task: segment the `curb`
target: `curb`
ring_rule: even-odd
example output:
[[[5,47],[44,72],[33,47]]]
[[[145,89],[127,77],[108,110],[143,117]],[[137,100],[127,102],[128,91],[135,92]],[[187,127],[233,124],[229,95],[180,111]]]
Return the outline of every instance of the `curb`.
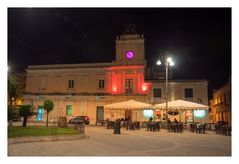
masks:
[[[63,136],[56,136],[58,135],[52,136],[40,136],[34,137],[30,136],[26,137],[8,138],[8,145],[20,143],[37,142],[55,141],[59,141],[76,140],[85,139],[86,137],[86,135],[85,134],[81,134],[79,135]]]

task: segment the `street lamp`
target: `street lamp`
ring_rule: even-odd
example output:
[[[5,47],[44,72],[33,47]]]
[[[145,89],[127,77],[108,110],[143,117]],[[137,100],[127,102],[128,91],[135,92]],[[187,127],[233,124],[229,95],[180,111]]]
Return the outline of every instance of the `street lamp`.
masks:
[[[168,57],[165,62],[166,72],[166,125],[168,125],[168,112],[167,114],[168,110],[168,67],[170,66],[174,66],[174,63],[171,57]],[[162,63],[159,59],[157,62],[157,65],[161,65]]]

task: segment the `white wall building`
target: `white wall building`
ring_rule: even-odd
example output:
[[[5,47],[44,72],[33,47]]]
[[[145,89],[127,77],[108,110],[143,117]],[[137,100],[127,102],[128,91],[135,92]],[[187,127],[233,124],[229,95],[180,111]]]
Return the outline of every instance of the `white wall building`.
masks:
[[[116,60],[110,63],[73,64],[43,65],[31,65],[27,67],[26,93],[24,97],[26,104],[33,103],[36,108],[37,116],[32,118],[32,120],[41,121],[45,121],[46,117],[46,114],[42,108],[44,100],[49,99],[54,101],[54,110],[50,113],[49,118],[50,121],[56,121],[61,116],[65,116],[69,119],[79,115],[85,115],[89,116],[92,124],[94,124],[96,120],[123,118],[130,116],[134,121],[135,117],[135,113],[129,109],[125,110],[119,110],[115,111],[104,109],[103,105],[132,99],[143,102],[150,103],[159,103],[165,101],[165,81],[161,80],[145,80],[145,72],[146,62],[145,57],[144,36],[131,31],[117,37],[116,42]],[[168,85],[169,91],[169,100],[184,99],[197,102],[208,105],[208,97],[207,80],[170,80]],[[139,112],[139,117],[141,121],[149,119],[143,116],[143,112]]]

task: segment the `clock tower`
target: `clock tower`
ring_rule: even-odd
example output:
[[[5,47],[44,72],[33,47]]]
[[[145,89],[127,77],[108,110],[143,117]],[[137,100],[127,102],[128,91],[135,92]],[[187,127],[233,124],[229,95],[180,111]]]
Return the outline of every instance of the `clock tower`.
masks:
[[[123,35],[117,36],[116,43],[116,65],[143,65],[146,63],[145,60],[145,51],[144,40],[144,36],[142,35],[137,34],[136,29],[134,25],[131,24],[126,27],[125,32]]]

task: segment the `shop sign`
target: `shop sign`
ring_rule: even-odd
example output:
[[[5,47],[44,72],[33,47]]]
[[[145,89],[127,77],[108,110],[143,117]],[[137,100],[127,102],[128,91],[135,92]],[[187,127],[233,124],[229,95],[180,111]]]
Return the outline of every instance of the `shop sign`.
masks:
[[[198,118],[204,118],[206,115],[206,111],[204,110],[194,110],[194,116]]]

